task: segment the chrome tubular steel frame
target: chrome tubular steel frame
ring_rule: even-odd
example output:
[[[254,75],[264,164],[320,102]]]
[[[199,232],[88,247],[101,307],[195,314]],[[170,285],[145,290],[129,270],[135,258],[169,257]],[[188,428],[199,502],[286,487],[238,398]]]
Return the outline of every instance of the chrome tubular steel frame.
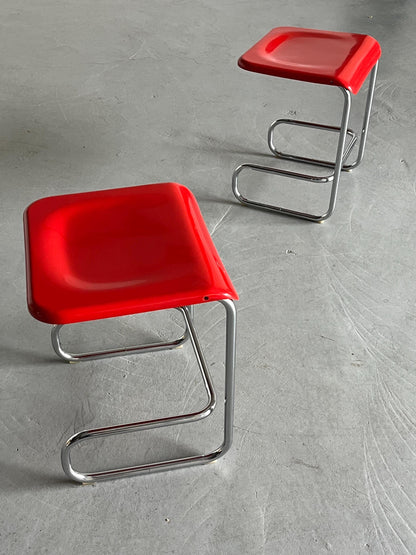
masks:
[[[216,403],[216,396],[208,368],[192,320],[193,307],[178,307],[184,318],[186,329],[185,335],[176,342],[161,344],[147,345],[126,350],[128,354],[176,348],[189,338],[192,345],[203,380],[208,399],[207,403],[203,409],[197,412],[121,425],[85,430],[77,433],[68,439],[62,448],[61,457],[63,469],[69,478],[81,483],[89,483],[102,480],[128,476],[140,473],[147,473],[208,463],[212,462],[224,455],[232,445],[234,405],[234,380],[236,329],[236,310],[233,301],[225,299],[220,301],[226,309],[225,384],[224,405],[224,434],[222,444],[215,450],[207,454],[167,460],[143,464],[136,466],[89,473],[81,473],[72,468],[70,452],[74,446],[86,440],[114,435],[194,422],[206,417],[214,410]],[[84,357],[76,355],[75,360],[59,348],[58,355],[70,362],[77,360],[99,358],[110,356],[116,356],[116,351],[108,351],[101,353],[92,353]],[[59,328],[55,333],[59,345]],[[126,353],[125,349],[117,352],[120,353]]]
[[[153,343],[144,345],[128,347],[81,354],[72,354],[67,352],[62,348],[62,344],[60,336],[60,332],[64,325],[53,325],[51,331],[51,340],[54,351],[61,359],[71,363],[88,360],[92,360],[137,354],[141,353],[145,353],[178,348],[189,339],[189,329],[187,325],[184,334],[179,338],[173,341],[169,342]],[[190,306],[188,309],[192,319],[194,312],[194,307]]]
[[[244,163],[235,168],[232,178],[232,189],[235,196],[242,204],[285,214],[317,222],[321,222],[329,218],[334,211],[341,171],[350,171],[359,165],[363,159],[366,142],[373,99],[378,65],[378,61],[371,70],[366,102],[360,136],[358,142],[358,153],[354,163],[345,163],[357,141],[357,136],[352,130],[348,129],[348,124],[351,107],[351,93],[346,89],[338,87],[342,92],[344,97],[344,103],[341,124],[337,127],[289,119],[280,119],[273,122],[270,126],[268,132],[268,144],[271,151],[277,158],[304,163],[312,165],[331,168],[333,171],[328,175],[322,177],[285,170],[257,164]],[[238,189],[238,176],[245,168],[259,172],[268,173],[315,183],[332,183],[328,208],[324,214],[316,215],[289,209],[248,199]],[[332,132],[339,133],[335,162],[299,156],[278,151],[274,143],[274,129],[280,125],[291,125],[316,129]],[[350,138],[346,145],[347,134]]]

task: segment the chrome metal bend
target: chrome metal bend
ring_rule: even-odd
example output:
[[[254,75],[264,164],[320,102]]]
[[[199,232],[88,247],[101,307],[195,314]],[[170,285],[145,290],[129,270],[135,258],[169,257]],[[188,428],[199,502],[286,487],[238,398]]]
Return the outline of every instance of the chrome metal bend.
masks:
[[[240,191],[238,185],[238,176],[243,170],[247,169],[262,173],[271,173],[286,177],[317,183],[325,183],[333,181],[333,175],[320,177],[283,170],[276,168],[254,164],[245,163],[239,166],[234,170],[232,178],[232,189],[235,196],[242,204],[254,207],[284,214],[314,221],[320,221],[322,216],[315,216],[311,214],[285,208],[278,206],[249,199],[244,196]]]
[[[335,162],[296,155],[282,152],[277,150],[274,143],[274,131],[277,126],[282,125],[289,125],[310,128],[339,133],[341,129],[340,127],[327,125],[304,121],[289,119],[278,119],[271,124],[268,130],[268,145],[271,152],[278,158],[322,167],[333,168],[335,167]],[[357,141],[357,136],[351,129],[347,129],[347,136],[351,137],[346,147],[345,145],[343,156],[343,162],[347,159]]]
[[[350,138],[350,140],[344,149],[342,171],[351,171],[359,165],[363,159],[368,131],[370,117],[376,81],[378,66],[377,61],[370,73],[367,95],[362,124],[358,139],[357,134],[351,129],[347,129],[347,134]],[[277,126],[282,125],[290,125],[310,128],[332,132],[341,132],[340,127],[290,119],[276,119],[270,126],[268,130],[268,146],[273,155],[282,159],[320,166],[334,168],[335,164],[334,162],[305,157],[282,152],[277,150],[274,141],[274,131]],[[346,161],[358,140],[358,151],[356,159],[353,163],[346,163]],[[344,88],[338,87],[342,90]]]
[[[88,360],[93,360],[120,356],[124,356],[142,353],[173,349],[177,348],[184,344],[189,338],[189,332],[187,324],[185,319],[185,330],[183,335],[179,338],[170,342],[165,342],[153,343],[123,348],[119,348],[79,354],[75,354],[65,351],[62,345],[60,334],[63,325],[53,325],[51,331],[51,340],[52,346],[56,354],[62,359],[71,363]],[[190,314],[192,319],[193,313],[193,307],[190,307]]]
[[[71,449],[81,442],[91,439],[108,436],[194,422],[206,417],[213,411],[216,403],[215,393],[209,371],[195,331],[188,306],[178,308],[184,316],[192,345],[203,380],[208,397],[208,401],[205,407],[199,411],[181,415],[115,426],[86,430],[79,432],[68,439],[62,448],[61,455],[62,466],[68,477],[76,482],[87,483],[141,473],[147,473],[176,468],[180,468],[212,462],[225,454],[231,446],[234,408],[234,377],[236,330],[236,313],[234,303],[228,299],[221,301],[226,310],[226,344],[225,367],[224,428],[224,437],[222,445],[211,452],[206,454],[143,464],[137,466],[120,468],[90,473],[81,473],[73,468],[71,462]]]
[[[335,206],[341,170],[343,169],[343,163],[350,152],[355,142],[353,137],[346,149],[345,146],[346,138],[348,131],[348,124],[351,106],[351,93],[346,89],[339,87],[344,97],[344,101],[341,122],[339,128],[323,126],[329,130],[338,131],[338,139],[336,155],[334,164],[327,163],[334,168],[330,175],[321,177],[289,171],[262,165],[245,163],[240,165],[234,170],[232,178],[232,189],[235,196],[241,203],[247,205],[276,212],[283,214],[317,222],[322,222],[331,216]],[[294,210],[274,205],[263,203],[244,197],[239,190],[238,185],[238,176],[245,168],[260,172],[275,174],[286,177],[317,183],[332,183],[328,208],[325,213],[318,215]],[[312,163],[310,159],[284,154],[282,157]],[[327,165],[325,161],[316,160],[314,165]],[[321,128],[320,124],[307,124],[316,127]],[[286,123],[294,120],[283,120]],[[305,122],[300,122],[299,125],[305,125]]]

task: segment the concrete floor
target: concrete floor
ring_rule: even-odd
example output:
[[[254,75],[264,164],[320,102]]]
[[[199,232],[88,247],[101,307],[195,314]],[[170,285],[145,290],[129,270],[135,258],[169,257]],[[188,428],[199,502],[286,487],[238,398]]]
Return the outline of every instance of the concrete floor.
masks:
[[[415,98],[416,4],[411,0],[305,0],[248,2],[235,0],[109,1],[2,0],[0,4],[1,37],[0,134],[1,193],[1,457],[0,552],[6,554],[38,553],[205,554],[416,553],[415,422],[416,255]],[[22,213],[27,205],[41,196],[173,180],[187,185],[196,195],[212,236],[240,295],[234,446],[217,464],[81,487],[66,481],[58,457],[64,437],[83,428],[167,415],[201,405],[203,395],[189,346],[175,353],[120,358],[69,366],[54,357],[49,342],[49,327],[30,318],[26,308]],[[231,170],[242,161],[267,162],[266,126],[278,116],[338,123],[341,96],[337,90],[250,74],[237,68],[237,57],[272,27],[288,25],[367,33],[379,39],[383,49],[366,156],[361,168],[343,176],[334,217],[320,225],[246,208],[236,203],[230,189]],[[187,452],[219,440],[222,410],[199,425],[143,438],[124,436],[112,444],[102,442],[79,453],[80,465],[133,463],[142,455],[161,455],[164,450]],[[67,340],[79,346],[135,341],[148,322],[134,317],[72,330]],[[196,321],[219,392],[223,374],[223,309],[206,305],[197,310]],[[315,201],[308,191],[323,198],[318,187],[257,179],[256,186],[295,207]],[[304,132],[297,142],[315,151],[313,139]],[[356,99],[353,123],[358,123],[363,94]],[[156,325],[176,328],[174,315]]]

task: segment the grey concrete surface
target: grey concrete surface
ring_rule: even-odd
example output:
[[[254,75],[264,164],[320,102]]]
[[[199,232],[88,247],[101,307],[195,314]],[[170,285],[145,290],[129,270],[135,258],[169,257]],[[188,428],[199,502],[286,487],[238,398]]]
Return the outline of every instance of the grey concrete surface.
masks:
[[[416,553],[415,426],[416,299],[415,64],[416,4],[411,0],[261,0],[254,2],[232,0],[112,1],[0,0],[0,13],[1,317],[0,552],[6,554],[207,554]],[[49,345],[49,327],[32,319],[26,310],[22,212],[32,200],[49,195],[157,182],[180,181],[195,193],[215,243],[240,294],[234,444],[230,453],[213,465],[80,487],[66,481],[58,457],[63,438],[83,428],[165,415],[198,406],[203,396],[189,346],[176,353],[130,357],[70,366],[55,359]],[[341,99],[337,90],[254,75],[236,68],[237,57],[273,26],[288,25],[367,33],[379,39],[383,49],[366,156],[362,167],[342,177],[336,213],[322,226],[247,208],[236,203],[229,187],[232,170],[240,161],[267,161],[266,129],[273,118],[289,116],[337,124]],[[222,410],[211,421],[155,436],[121,438],[79,451],[80,465],[127,463],[166,451],[190,452],[218,439]],[[134,317],[72,330],[67,340],[78,346],[136,340],[149,322]],[[219,392],[223,374],[223,308],[198,308],[195,318]],[[257,187],[288,202],[313,202],[309,186],[260,179],[246,187]],[[170,315],[154,329],[175,328],[178,321]],[[306,148],[317,148],[307,133],[295,139]],[[363,95],[357,96],[352,123],[357,122]]]

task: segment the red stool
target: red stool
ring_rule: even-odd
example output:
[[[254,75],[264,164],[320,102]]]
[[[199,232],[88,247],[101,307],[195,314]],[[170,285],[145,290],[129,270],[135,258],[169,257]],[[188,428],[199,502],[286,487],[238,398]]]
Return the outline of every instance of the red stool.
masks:
[[[81,431],[70,438],[62,448],[62,466],[68,477],[79,482],[88,482],[146,471],[153,471],[211,462],[223,455],[232,444],[236,316],[234,302],[238,297],[215,248],[192,193],[181,184],[163,183],[142,186],[42,198],[28,207],[24,215],[26,247],[28,309],[34,318],[52,325],[52,345],[58,356],[69,362],[173,349],[190,339],[208,397],[207,405],[197,412],[153,420]],[[193,324],[193,305],[220,301],[226,309],[225,399],[224,418],[224,437],[222,446],[210,453],[131,467],[91,473],[81,473],[73,469],[69,451],[81,441],[122,433],[193,422],[208,416],[217,404],[214,388]],[[63,325],[86,321],[175,308],[184,318],[184,334],[175,341],[142,345],[128,348],[81,354],[70,354],[63,349],[59,333]]]
[[[378,61],[381,55],[381,48],[372,36],[289,27],[280,27],[272,30],[241,57],[238,63],[240,67],[246,70],[278,77],[340,87],[344,97],[344,104],[340,127],[326,125],[290,119],[278,119],[271,124],[268,131],[268,142],[270,150],[277,158],[331,168],[331,174],[322,177],[255,164],[243,163],[234,170],[232,184],[234,194],[239,201],[244,204],[310,220],[320,222],[328,218],[334,210],[341,170],[350,171],[359,165],[364,154],[377,71]],[[316,215],[297,211],[248,199],[241,194],[238,187],[238,176],[244,169],[248,169],[316,183],[332,183],[328,209],[324,214]],[[278,125],[291,125],[338,133],[338,141],[335,162],[305,157],[278,151],[274,143],[274,131]],[[357,140],[357,135],[348,128],[352,94],[357,94],[370,71],[371,73],[362,127],[358,143],[358,152],[355,161],[351,163],[346,162]],[[346,144],[347,134],[349,138]]]

